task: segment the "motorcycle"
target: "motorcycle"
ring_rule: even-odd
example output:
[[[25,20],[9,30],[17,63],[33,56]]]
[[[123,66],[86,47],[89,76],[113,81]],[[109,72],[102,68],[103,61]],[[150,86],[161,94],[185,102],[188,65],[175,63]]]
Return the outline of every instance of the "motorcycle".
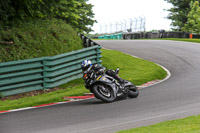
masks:
[[[110,76],[106,74],[105,73],[100,75],[95,73],[94,70],[91,70],[89,69],[83,73],[83,78],[85,82],[85,87],[90,90],[91,94],[92,92],[96,98],[102,100],[103,102],[110,103],[118,99],[124,99],[128,97],[130,98],[134,98],[138,97],[139,93],[139,92],[136,86],[132,83],[126,80],[124,80],[124,83],[122,87],[121,83],[120,85],[117,80]],[[117,74],[119,73],[119,68],[114,72]]]

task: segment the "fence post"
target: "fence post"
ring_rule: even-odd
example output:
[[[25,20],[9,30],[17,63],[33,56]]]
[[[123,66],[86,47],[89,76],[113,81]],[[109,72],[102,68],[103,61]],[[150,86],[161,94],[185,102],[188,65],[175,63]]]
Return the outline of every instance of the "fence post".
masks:
[[[100,52],[101,47],[100,44],[97,48],[96,53],[97,51],[97,64],[100,65],[100,61],[101,55],[100,56],[101,50]]]
[[[47,77],[46,79],[47,73],[46,72],[48,67],[46,65],[46,59],[49,57],[45,57],[47,58],[44,58],[42,62],[43,64],[43,88],[44,90],[47,89],[47,82],[46,84],[47,81]]]

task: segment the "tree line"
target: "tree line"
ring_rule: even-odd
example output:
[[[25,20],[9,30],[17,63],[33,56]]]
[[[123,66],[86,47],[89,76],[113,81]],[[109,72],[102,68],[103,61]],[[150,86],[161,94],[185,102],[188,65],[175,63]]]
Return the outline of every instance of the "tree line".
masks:
[[[54,18],[61,19],[65,21],[69,24],[75,29],[79,32],[89,32],[93,30],[90,27],[97,21],[95,20],[94,19],[94,14],[92,10],[93,5],[92,5],[86,2],[89,0],[1,0],[0,3],[0,29],[5,29],[17,23],[23,22],[34,19],[34,20],[41,19],[49,19]]]
[[[174,6],[172,7],[173,8],[166,10],[170,12],[168,16],[168,19],[171,19],[172,21],[171,25],[173,26],[173,30],[178,31],[183,31],[192,33],[196,33],[199,34],[200,32],[200,6],[199,4],[200,0],[164,0],[167,1],[169,3],[170,3]]]

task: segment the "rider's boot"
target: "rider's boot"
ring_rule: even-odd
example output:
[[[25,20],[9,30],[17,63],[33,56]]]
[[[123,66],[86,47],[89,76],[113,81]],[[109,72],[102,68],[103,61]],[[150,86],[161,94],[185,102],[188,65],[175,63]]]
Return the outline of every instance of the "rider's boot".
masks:
[[[123,79],[119,78],[118,81],[122,88],[120,89],[124,90],[124,86],[125,82]]]

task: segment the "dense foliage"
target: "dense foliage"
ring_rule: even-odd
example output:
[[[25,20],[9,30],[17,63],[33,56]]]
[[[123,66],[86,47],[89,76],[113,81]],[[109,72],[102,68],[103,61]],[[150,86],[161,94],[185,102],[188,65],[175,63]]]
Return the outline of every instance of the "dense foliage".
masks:
[[[168,19],[171,19],[172,21],[171,25],[174,26],[174,30],[181,30],[184,26],[187,21],[187,17],[190,11],[190,5],[191,1],[200,1],[200,0],[164,0],[167,1],[169,4],[170,2],[173,6],[172,8],[168,10],[170,12],[168,16]]]
[[[200,32],[200,9],[199,2],[197,1],[193,2],[191,2],[190,5],[191,10],[188,15],[188,17],[187,15],[188,19],[186,23],[182,29],[183,31],[187,31],[191,33],[195,33],[199,34]]]
[[[91,30],[90,26],[92,26],[96,21],[92,18],[94,18],[94,14],[92,11],[92,5],[87,3],[88,0],[1,0],[0,3],[0,20],[1,28],[9,27],[13,25],[13,23],[17,23],[22,21],[26,21],[31,19],[44,18],[42,19],[56,18],[64,20],[69,24],[71,25],[80,32],[90,32]]]
[[[73,28],[67,24],[62,20],[52,19],[54,20],[42,20],[40,19],[36,21],[29,21],[25,23],[20,23],[14,26],[8,30],[0,30],[0,41],[7,42],[12,42],[9,44],[0,44],[0,62],[5,62],[9,61],[26,59],[47,56],[51,56],[76,50],[81,49],[82,47],[82,42],[79,36],[77,36],[77,32],[75,32]]]

